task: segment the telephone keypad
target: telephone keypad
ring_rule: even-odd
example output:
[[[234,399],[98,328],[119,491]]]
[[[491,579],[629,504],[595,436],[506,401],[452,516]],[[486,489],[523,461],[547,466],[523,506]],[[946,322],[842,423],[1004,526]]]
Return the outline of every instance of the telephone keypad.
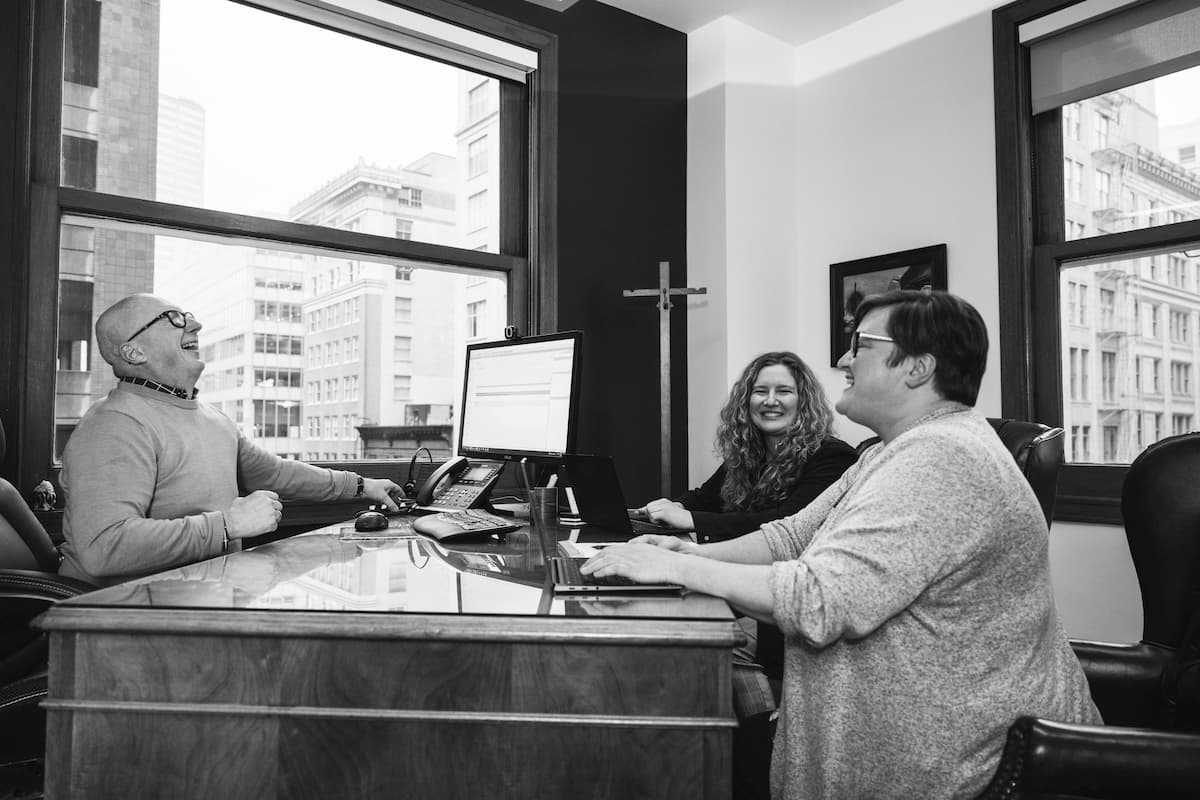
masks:
[[[448,488],[434,499],[440,505],[460,506],[467,507],[479,494],[481,490],[479,487],[456,485]]]

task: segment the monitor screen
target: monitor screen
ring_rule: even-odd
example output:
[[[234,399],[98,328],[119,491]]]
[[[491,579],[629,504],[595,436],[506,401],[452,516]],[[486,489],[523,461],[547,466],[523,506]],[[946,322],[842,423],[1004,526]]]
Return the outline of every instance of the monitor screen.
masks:
[[[582,331],[568,331],[559,333],[506,341],[471,344],[467,346],[458,452],[462,455],[496,459],[555,458],[573,450],[576,430],[582,351]]]

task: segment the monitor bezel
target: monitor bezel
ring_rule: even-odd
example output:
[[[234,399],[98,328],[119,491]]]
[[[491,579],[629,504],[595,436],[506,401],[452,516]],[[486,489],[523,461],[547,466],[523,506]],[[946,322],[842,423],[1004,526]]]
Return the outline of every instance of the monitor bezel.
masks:
[[[576,446],[581,390],[583,346],[583,333],[580,329],[553,333],[484,342],[471,343],[466,346],[462,379],[462,399],[459,412],[458,439],[458,454],[473,458],[517,462],[523,459],[537,463],[556,463],[565,454],[574,452]],[[568,413],[567,434],[564,452],[538,450],[498,449],[480,448],[465,446],[463,440],[465,429],[464,422],[472,354],[477,351],[552,341],[572,341],[574,351]]]

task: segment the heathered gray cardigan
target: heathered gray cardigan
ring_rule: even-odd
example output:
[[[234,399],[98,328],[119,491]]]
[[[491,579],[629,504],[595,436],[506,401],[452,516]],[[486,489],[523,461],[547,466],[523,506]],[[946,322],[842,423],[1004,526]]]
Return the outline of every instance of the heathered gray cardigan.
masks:
[[[1038,500],[983,415],[960,406],[933,413],[885,445],[875,445],[831,487],[800,513],[762,527],[775,559],[770,578],[775,617],[787,638],[782,714],[774,749],[772,788],[775,798],[918,798],[922,799],[974,797],[994,773],[1008,726],[1022,713],[1071,722],[1100,723],[1081,669],[1066,640],[1054,606],[1048,562],[1048,532]]]

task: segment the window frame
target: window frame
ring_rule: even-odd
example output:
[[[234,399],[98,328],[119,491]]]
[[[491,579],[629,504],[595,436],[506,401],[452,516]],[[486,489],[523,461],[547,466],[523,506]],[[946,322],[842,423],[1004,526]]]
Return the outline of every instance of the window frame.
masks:
[[[22,17],[26,46],[19,74],[22,91],[18,116],[27,135],[19,145],[29,199],[20,216],[28,235],[15,283],[21,299],[13,329],[23,332],[14,361],[22,366],[22,383],[14,401],[15,430],[9,430],[9,450],[15,452],[15,472],[20,485],[33,485],[47,477],[57,484],[60,466],[53,452],[55,417],[45,410],[55,408],[60,222],[65,215],[112,220],[149,232],[178,232],[195,237],[371,256],[501,272],[507,276],[509,321],[528,334],[557,330],[557,200],[558,36],[527,24],[445,0],[388,0],[395,5],[537,51],[539,67],[521,84],[500,79],[501,143],[495,154],[502,186],[516,187],[522,201],[500,203],[500,254],[178,205],[60,186],[60,171],[65,0],[25,1]],[[397,461],[374,460],[335,463],[368,475],[394,477]]]
[[[1063,392],[1060,363],[1059,276],[1062,266],[1081,259],[1116,258],[1200,241],[1200,219],[1064,241],[1064,155],[1062,146],[1063,124],[1060,110],[1031,117],[1029,49],[1020,43],[1018,28],[1028,21],[1076,4],[1079,0],[1020,0],[993,11],[994,104],[995,108],[998,242],[998,283],[1002,413],[1006,416],[1061,427]],[[1054,519],[1120,525],[1120,493],[1128,465],[1067,464],[1061,469]]]

